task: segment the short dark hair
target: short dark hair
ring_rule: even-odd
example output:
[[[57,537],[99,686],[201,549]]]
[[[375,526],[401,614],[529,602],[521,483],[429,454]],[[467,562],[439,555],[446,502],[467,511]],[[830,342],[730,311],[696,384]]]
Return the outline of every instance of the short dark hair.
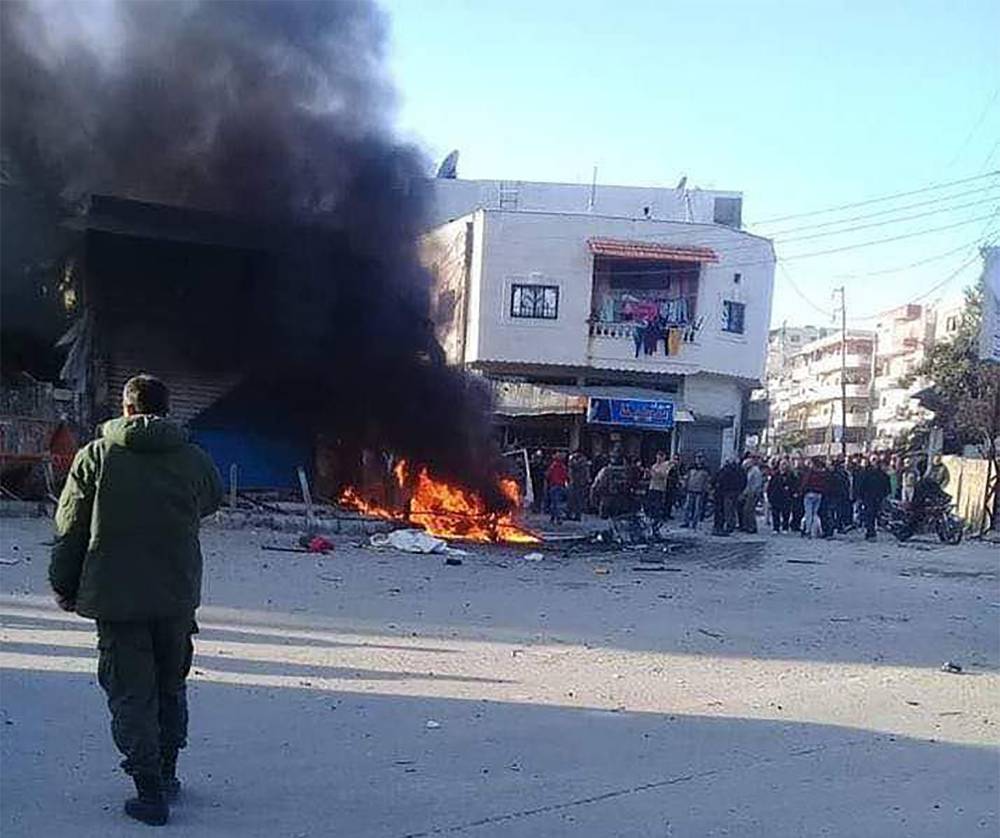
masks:
[[[166,416],[169,412],[170,393],[165,383],[154,376],[146,374],[140,374],[129,379],[124,386],[123,395],[123,403],[133,408],[136,413],[160,416]]]

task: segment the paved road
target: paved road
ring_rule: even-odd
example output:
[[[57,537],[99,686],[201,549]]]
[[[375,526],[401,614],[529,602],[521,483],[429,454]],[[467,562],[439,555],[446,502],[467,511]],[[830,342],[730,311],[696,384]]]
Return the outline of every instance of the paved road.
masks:
[[[331,557],[262,551],[287,535],[206,529],[206,590],[192,691],[192,742],[181,763],[188,790],[172,814],[171,833],[181,836],[572,836],[995,836],[998,832],[1000,608],[996,547],[804,542],[795,537],[704,540],[669,553],[592,555],[548,550],[542,562],[525,562],[522,550],[476,549],[460,567],[445,567],[440,557],[373,552],[340,538]],[[94,670],[94,639],[90,624],[51,607],[44,584],[48,524],[25,520],[1,522],[0,565],[0,827],[4,836],[122,836],[138,834],[119,812],[126,785],[118,771]],[[642,558],[663,559],[662,571],[636,570]],[[938,671],[945,659],[963,664],[961,676]]]

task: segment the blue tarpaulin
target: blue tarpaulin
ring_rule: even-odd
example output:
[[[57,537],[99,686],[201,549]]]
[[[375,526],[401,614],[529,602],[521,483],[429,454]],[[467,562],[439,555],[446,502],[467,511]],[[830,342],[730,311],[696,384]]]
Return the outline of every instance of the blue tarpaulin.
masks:
[[[287,437],[243,430],[194,429],[191,436],[192,441],[204,448],[216,464],[228,489],[230,465],[236,463],[238,471],[237,482],[240,489],[249,488],[297,489],[299,485],[296,468],[304,465],[309,472],[312,461],[311,446],[307,443]]]

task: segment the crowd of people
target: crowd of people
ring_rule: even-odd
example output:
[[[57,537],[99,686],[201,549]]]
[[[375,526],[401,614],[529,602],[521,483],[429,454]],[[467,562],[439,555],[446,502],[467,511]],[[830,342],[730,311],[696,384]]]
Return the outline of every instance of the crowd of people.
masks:
[[[579,520],[587,512],[607,518],[643,510],[657,520],[677,519],[682,527],[697,530],[710,517],[713,535],[725,536],[738,531],[757,533],[761,511],[773,533],[798,533],[804,538],[830,538],[862,526],[868,540],[876,538],[879,511],[890,497],[908,505],[921,500],[920,484],[927,481],[942,491],[949,479],[939,455],[929,464],[916,456],[862,455],[804,458],[796,456],[765,459],[753,453],[728,460],[714,473],[699,452],[688,463],[679,455],[659,451],[647,467],[637,457],[628,459],[617,452],[591,459],[578,450],[568,455],[558,452],[549,459],[540,450],[530,459],[535,511],[547,513],[554,524],[564,519]]]

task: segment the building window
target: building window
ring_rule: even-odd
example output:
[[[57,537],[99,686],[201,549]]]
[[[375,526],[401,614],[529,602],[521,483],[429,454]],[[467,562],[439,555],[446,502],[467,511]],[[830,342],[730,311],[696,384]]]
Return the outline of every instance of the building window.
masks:
[[[557,319],[558,313],[559,290],[558,286],[513,284],[511,294],[511,306],[510,313],[512,318],[541,319]]]
[[[722,330],[726,332],[737,334],[743,334],[745,327],[745,304],[728,300],[723,302],[722,321]]]

